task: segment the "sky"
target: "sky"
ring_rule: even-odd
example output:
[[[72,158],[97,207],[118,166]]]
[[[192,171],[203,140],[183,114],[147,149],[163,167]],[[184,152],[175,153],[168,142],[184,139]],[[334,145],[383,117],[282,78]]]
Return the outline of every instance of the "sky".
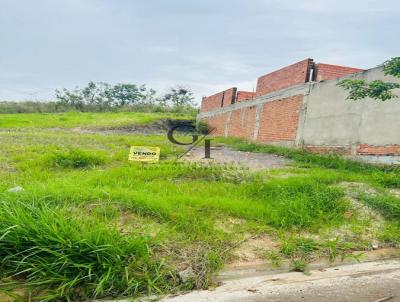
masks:
[[[257,77],[309,57],[319,62],[371,69],[389,58],[400,55],[400,1],[394,0],[169,0],[0,0],[0,100],[53,100],[55,89],[80,87],[91,81],[145,84],[156,89],[160,93],[165,93],[172,86],[181,85],[191,88],[198,103],[202,97],[235,86],[240,90],[255,90]]]

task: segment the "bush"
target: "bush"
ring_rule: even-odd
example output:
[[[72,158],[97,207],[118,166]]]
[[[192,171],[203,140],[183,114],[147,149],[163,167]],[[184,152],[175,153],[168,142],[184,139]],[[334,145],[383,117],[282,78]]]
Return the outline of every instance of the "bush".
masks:
[[[93,152],[89,153],[88,151],[84,151],[79,149],[71,149],[73,150],[63,151],[57,152],[50,156],[50,160],[52,164],[57,167],[68,168],[82,168],[91,167],[103,164],[105,161],[104,157],[98,154],[93,154]]]
[[[0,114],[4,114],[27,113],[53,113],[69,111],[73,108],[66,105],[64,105],[58,102],[40,102],[26,101],[24,102],[0,102]]]

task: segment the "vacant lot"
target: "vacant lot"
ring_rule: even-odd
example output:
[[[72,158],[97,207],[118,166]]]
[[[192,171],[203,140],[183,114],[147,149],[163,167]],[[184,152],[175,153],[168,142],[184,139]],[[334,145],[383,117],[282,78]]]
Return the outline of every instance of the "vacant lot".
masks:
[[[0,115],[0,279],[0,299],[13,301],[82,300],[90,298],[160,294],[213,286],[211,276],[225,264],[236,265],[263,261],[275,267],[287,262],[293,269],[307,271],[307,263],[322,257],[329,261],[347,257],[362,259],[361,252],[384,247],[397,247],[400,243],[400,170],[395,167],[380,167],[357,163],[332,156],[326,157],[276,147],[256,145],[233,139],[218,139],[213,143],[230,145],[235,150],[269,153],[290,159],[284,167],[254,172],[242,166],[177,162],[175,157],[183,150],[168,142],[165,136],[112,132],[102,133],[102,129],[116,129],[136,124],[149,125],[156,120],[173,116],[127,113],[87,114],[69,113],[65,114]],[[130,145],[161,146],[161,161],[157,164],[143,165],[126,161]],[[75,129],[93,129],[93,133],[83,133]]]

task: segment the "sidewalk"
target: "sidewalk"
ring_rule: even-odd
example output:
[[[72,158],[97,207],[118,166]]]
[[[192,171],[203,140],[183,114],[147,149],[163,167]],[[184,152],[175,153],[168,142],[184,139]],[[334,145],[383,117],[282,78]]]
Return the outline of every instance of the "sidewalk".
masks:
[[[285,301],[289,302],[296,301],[331,302],[331,301],[350,302],[360,301],[377,302],[389,301],[394,302],[400,301],[400,260],[389,260],[385,261],[377,261],[346,265],[311,271],[309,275],[297,272],[275,274],[225,281],[223,285],[211,291],[207,290],[192,292],[184,295],[162,299],[163,302],[247,302],[266,301],[270,302]]]

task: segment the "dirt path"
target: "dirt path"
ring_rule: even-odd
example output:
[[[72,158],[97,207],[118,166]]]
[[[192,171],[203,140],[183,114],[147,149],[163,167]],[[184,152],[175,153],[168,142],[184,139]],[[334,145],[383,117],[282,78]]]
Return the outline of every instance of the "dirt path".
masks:
[[[199,147],[192,150],[185,156],[185,160],[196,162],[211,162],[225,164],[231,164],[240,165],[248,168],[252,170],[260,170],[267,169],[282,168],[289,164],[291,161],[285,158],[276,155],[263,153],[259,153],[245,152],[233,150],[225,146],[218,147],[212,147],[211,151],[211,155],[212,159],[204,159],[204,148]]]
[[[297,301],[330,302],[336,301],[347,302],[364,301],[368,302],[385,301],[396,302],[400,301],[400,260],[386,260],[339,266],[311,271],[309,275],[297,272],[274,274],[225,281],[223,285],[212,291],[208,290],[197,291],[184,295],[167,298],[160,301],[167,302],[242,302],[269,301],[273,302],[282,301],[292,302]]]

